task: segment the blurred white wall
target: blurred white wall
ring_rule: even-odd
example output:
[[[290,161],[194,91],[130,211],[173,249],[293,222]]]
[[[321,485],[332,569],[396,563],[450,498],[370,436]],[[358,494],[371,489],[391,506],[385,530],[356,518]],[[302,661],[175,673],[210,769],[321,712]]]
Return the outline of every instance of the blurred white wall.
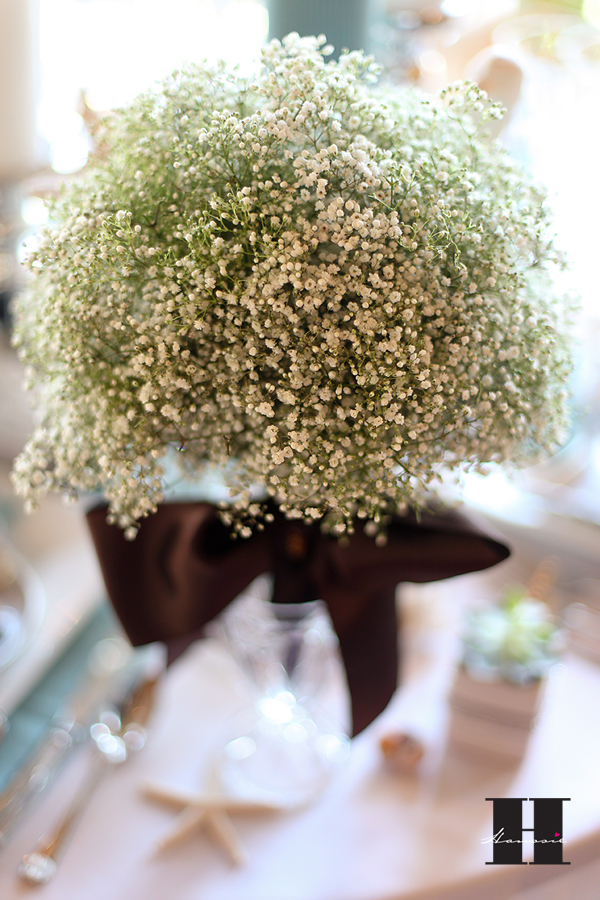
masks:
[[[36,130],[37,80],[37,59],[38,55],[37,36],[37,0],[0,0],[0,184],[17,180],[33,171],[39,163],[38,144]]]

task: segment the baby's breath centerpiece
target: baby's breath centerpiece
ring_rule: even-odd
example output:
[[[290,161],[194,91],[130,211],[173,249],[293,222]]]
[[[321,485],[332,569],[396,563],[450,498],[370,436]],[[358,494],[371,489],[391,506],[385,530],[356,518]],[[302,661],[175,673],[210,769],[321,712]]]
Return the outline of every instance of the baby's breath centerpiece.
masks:
[[[342,535],[357,516],[379,528],[387,511],[415,502],[444,466],[472,466],[488,461],[531,458],[560,440],[568,363],[563,337],[565,310],[551,294],[548,266],[556,257],[548,238],[543,194],[514,166],[504,151],[477,139],[480,123],[500,113],[473,84],[453,85],[431,100],[407,90],[375,90],[372,61],[355,52],[328,63],[322,39],[290,37],[264,49],[262,74],[251,82],[219,65],[181,71],[110,118],[105,128],[110,152],[53,204],[51,222],[31,260],[33,291],[19,306],[16,335],[43,413],[41,423],[14,466],[16,488],[34,503],[43,491],[103,488],[114,520],[134,534],[136,521],[154,510],[162,497],[163,458],[174,447],[186,471],[198,474],[208,462],[227,469],[234,497],[222,516],[244,534],[261,511],[249,488],[259,482],[289,518],[322,519],[325,528]]]

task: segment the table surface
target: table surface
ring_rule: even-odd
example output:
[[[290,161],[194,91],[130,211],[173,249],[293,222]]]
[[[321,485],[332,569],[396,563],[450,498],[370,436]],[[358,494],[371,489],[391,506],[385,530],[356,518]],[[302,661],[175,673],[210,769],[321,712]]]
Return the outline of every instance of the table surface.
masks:
[[[179,900],[376,900],[410,898],[457,900],[514,898],[521,890],[541,890],[545,898],[573,896],[573,879],[580,879],[577,896],[585,899],[592,865],[600,853],[600,667],[571,655],[551,672],[538,725],[521,766],[504,770],[454,757],[444,749],[447,693],[455,673],[457,598],[468,593],[473,576],[427,587],[427,604],[408,604],[404,682],[386,713],[354,741],[350,758],[315,805],[300,811],[236,818],[236,825],[251,857],[247,865],[235,870],[202,831],[160,855],[152,851],[156,839],[168,829],[176,813],[143,797],[142,785],[150,780],[190,789],[200,786],[224,719],[239,706],[239,673],[225,649],[213,639],[194,645],[169,671],[161,684],[147,748],[113,772],[83,817],[52,882],[38,890],[45,900],[106,900],[151,900],[176,895]],[[565,858],[571,867],[485,866],[492,853],[482,839],[492,834],[490,797],[571,797],[565,805]],[[0,855],[0,898],[14,900],[24,895],[15,873],[20,857],[31,848],[75,791],[90,761],[83,749]],[[377,746],[380,735],[392,729],[403,729],[421,737],[427,750],[419,775],[399,778],[384,769]]]

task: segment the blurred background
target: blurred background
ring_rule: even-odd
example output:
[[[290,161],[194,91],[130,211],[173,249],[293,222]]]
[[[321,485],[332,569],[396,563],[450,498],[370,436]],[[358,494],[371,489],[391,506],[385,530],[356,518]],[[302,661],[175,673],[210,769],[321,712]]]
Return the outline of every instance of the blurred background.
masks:
[[[84,167],[94,144],[94,125],[100,113],[122,104],[185,62],[222,58],[251,75],[265,40],[293,31],[325,34],[336,50],[366,48],[382,66],[384,79],[399,86],[411,84],[433,93],[455,79],[472,78],[508,111],[495,136],[547,187],[554,213],[557,241],[572,261],[562,286],[579,298],[577,366],[573,382],[573,422],[568,444],[556,457],[509,482],[500,471],[485,480],[472,476],[465,483],[466,504],[486,517],[508,537],[516,551],[509,566],[490,579],[487,591],[499,591],[509,578],[530,582],[542,561],[552,556],[552,588],[543,591],[556,612],[577,599],[600,611],[600,281],[598,274],[600,181],[600,0],[566,0],[554,3],[519,0],[168,0],[0,0],[0,532],[13,550],[36,570],[45,591],[44,601],[23,614],[20,634],[0,622],[0,706],[8,714],[22,711],[9,736],[15,748],[34,741],[42,726],[27,704],[32,687],[70,654],[80,661],[96,639],[117,629],[104,602],[100,579],[80,512],[50,497],[37,515],[25,518],[20,502],[12,494],[7,473],[31,428],[32,415],[21,387],[22,370],[10,343],[11,299],[28,286],[21,262],[47,215],[44,200]],[[407,593],[407,609],[415,607],[414,594]],[[55,692],[66,682],[56,675]]]

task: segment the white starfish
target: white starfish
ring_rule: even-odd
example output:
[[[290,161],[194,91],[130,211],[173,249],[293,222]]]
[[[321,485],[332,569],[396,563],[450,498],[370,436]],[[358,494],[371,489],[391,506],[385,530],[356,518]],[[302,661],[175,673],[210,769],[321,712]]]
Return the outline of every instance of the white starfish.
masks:
[[[247,852],[230,818],[229,813],[248,813],[281,811],[287,807],[220,794],[206,794],[154,783],[147,783],[144,787],[144,793],[152,799],[183,807],[171,828],[156,842],[156,850],[160,851],[182,841],[199,826],[207,827],[209,831],[226,852],[234,865],[240,865],[246,862],[248,857]]]

